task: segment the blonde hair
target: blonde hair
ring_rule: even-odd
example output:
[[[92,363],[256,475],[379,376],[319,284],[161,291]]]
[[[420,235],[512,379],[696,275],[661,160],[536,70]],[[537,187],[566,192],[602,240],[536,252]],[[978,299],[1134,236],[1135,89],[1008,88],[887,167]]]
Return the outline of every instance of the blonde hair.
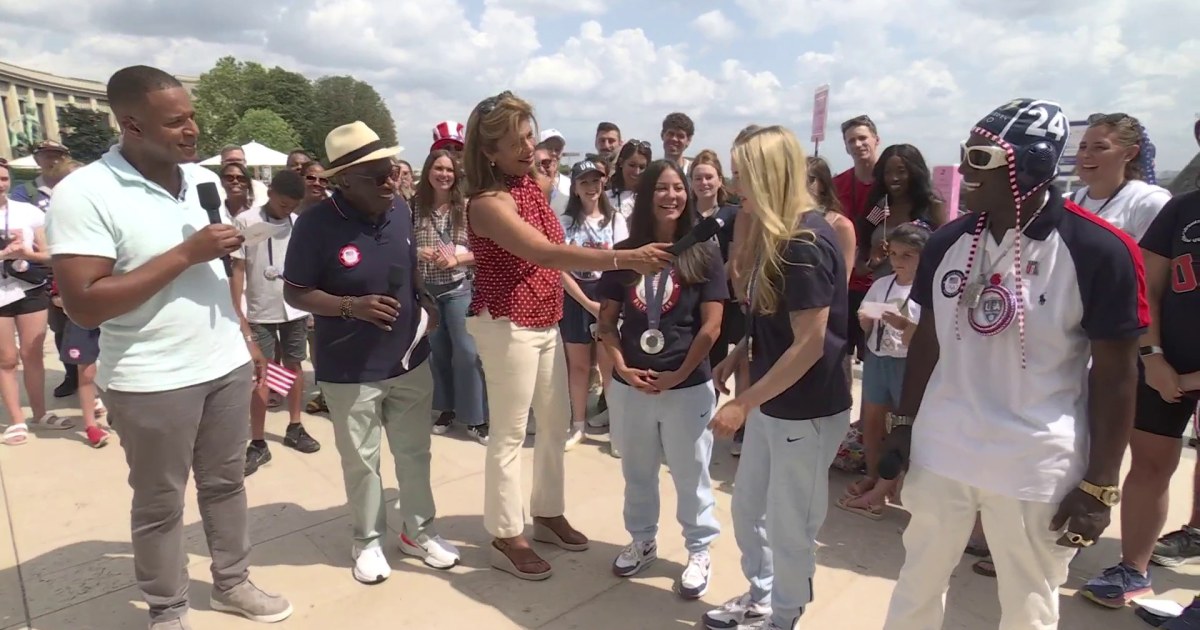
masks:
[[[817,209],[807,187],[807,158],[798,140],[792,132],[781,126],[770,126],[741,133],[732,150],[732,159],[738,175],[740,192],[748,198],[755,220],[748,235],[749,247],[740,247],[734,265],[738,272],[735,281],[739,294],[748,295],[756,313],[773,314],[779,305],[779,287],[784,265],[783,253],[788,242],[796,239],[812,243],[816,240],[813,231],[798,228],[802,214]],[[762,264],[755,264],[754,258],[760,259]],[[749,290],[753,284],[753,295]]]
[[[463,168],[468,197],[486,192],[503,190],[504,175],[487,156],[485,152],[495,152],[501,140],[526,120],[536,125],[532,104],[506,91],[483,100],[473,110],[466,125],[463,158]]]
[[[687,176],[690,189],[690,182],[697,167],[706,165],[712,167],[716,172],[719,183],[719,187],[717,193],[717,206],[720,207],[726,205],[728,201],[728,193],[725,188],[725,175],[719,158],[715,152],[709,149],[705,149],[698,153],[689,165]]]

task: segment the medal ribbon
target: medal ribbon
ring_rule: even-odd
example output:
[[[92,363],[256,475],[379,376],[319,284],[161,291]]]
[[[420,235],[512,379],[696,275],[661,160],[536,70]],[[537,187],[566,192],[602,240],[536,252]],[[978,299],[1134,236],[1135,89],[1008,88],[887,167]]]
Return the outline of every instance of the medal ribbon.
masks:
[[[267,239],[268,267],[274,267],[273,250],[273,237]],[[289,227],[293,227],[293,221],[291,216],[289,214],[288,219],[288,223]]]
[[[658,330],[665,296],[665,289],[670,272],[671,266],[669,265],[657,274],[658,279],[657,286],[654,286],[653,275],[644,276],[644,292],[647,299],[647,330]]]

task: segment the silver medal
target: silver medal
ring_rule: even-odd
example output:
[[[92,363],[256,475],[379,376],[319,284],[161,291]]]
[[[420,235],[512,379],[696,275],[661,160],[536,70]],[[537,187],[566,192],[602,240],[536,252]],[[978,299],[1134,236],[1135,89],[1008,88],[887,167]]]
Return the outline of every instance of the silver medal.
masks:
[[[263,273],[264,277],[269,280],[273,280],[278,279],[280,275],[278,270],[273,266],[268,266]]]
[[[653,355],[661,352],[665,346],[665,338],[662,332],[656,329],[651,329],[644,331],[640,338],[640,347],[645,353]]]

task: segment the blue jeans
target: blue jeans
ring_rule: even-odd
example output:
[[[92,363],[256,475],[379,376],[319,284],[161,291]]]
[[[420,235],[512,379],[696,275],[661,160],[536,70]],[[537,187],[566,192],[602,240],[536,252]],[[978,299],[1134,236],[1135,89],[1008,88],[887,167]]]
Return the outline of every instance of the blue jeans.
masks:
[[[435,298],[439,308],[440,322],[436,330],[430,334],[430,362],[434,380],[433,409],[441,411],[454,411],[457,419],[468,426],[477,426],[487,422],[488,415],[483,380],[482,367],[474,339],[466,331],[466,318],[472,295],[470,282],[464,280],[461,286]]]
[[[606,394],[612,420],[623,428],[618,438],[625,484],[624,515],[626,529],[635,542],[648,542],[656,539],[660,510],[659,473],[664,457],[675,484],[677,497],[676,517],[682,528],[686,547],[689,552],[705,551],[720,533],[709,471],[713,437],[708,427],[715,404],[714,390],[711,382],[649,395],[613,379]]]
[[[827,514],[829,489],[828,470],[850,425],[850,409],[833,416],[808,420],[787,420],[769,417],[756,408],[748,416],[741,455],[735,476],[732,509],[735,538],[741,553],[741,569],[749,582],[752,601],[773,604],[772,619],[779,628],[791,628],[812,598],[812,579],[815,572],[815,540]]]

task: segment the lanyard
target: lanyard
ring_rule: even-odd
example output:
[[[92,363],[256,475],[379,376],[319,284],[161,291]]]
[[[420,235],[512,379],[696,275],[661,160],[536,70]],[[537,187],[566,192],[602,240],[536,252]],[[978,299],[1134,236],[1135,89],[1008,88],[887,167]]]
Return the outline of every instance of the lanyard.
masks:
[[[1102,213],[1107,207],[1122,191],[1129,181],[1127,180],[1114,190],[1114,191],[1094,213],[1098,217],[1102,217]],[[1085,199],[1087,194],[1083,191],[1079,192],[1084,194],[1077,195],[1076,203],[1082,203]]]
[[[273,250],[273,237],[267,239],[268,266],[274,267]],[[289,228],[293,226],[293,220],[290,214],[288,217],[288,222]],[[265,211],[264,213],[264,219],[265,217]]]
[[[668,265],[656,275],[650,275],[644,276],[644,291],[647,298],[647,330],[658,330],[660,321],[665,294],[665,289],[672,266]],[[657,276],[657,283],[653,280]]]
[[[435,232],[436,232],[441,243],[446,244],[454,244],[454,220],[453,211],[448,208],[446,212],[448,218],[448,222],[445,230],[438,227],[439,221],[435,211],[430,217],[430,220]]]
[[[884,329],[887,325],[887,324],[881,321],[880,322],[876,329],[875,351],[881,351],[881,342],[883,337]],[[885,304],[890,296],[891,289],[893,289],[896,283],[896,279],[894,276],[885,292],[884,300]],[[903,302],[898,309],[902,315],[911,297],[911,293]]]
[[[753,328],[755,323],[754,304],[754,298],[758,272],[763,262],[762,254],[760,253],[757,257],[748,282],[747,287],[746,328],[744,338],[746,345],[748,361],[753,359]]]

